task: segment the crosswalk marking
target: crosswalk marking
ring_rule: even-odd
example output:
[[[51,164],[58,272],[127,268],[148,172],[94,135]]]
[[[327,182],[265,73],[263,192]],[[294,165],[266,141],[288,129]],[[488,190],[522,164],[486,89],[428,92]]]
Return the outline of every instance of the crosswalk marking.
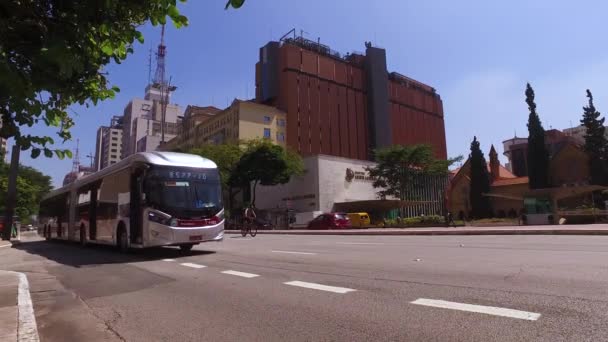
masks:
[[[417,305],[420,305],[455,310],[479,313],[512,318],[536,321],[542,314],[511,309],[496,307],[476,305],[438,300],[420,298],[410,303]]]
[[[180,265],[197,269],[204,268],[207,266],[193,263],[181,263]]]
[[[318,290],[337,293],[342,294],[346,294],[346,293],[355,291],[357,290],[347,288],[330,286],[326,285],[319,284],[299,281],[291,281],[289,282],[285,282],[286,285],[301,287],[305,288]]]

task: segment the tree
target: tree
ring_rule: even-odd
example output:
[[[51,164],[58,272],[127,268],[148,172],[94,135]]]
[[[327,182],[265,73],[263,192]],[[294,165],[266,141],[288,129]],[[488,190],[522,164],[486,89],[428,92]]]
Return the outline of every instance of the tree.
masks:
[[[23,132],[21,128],[41,123],[58,129],[57,135],[64,141],[71,138],[70,129],[74,123],[67,110],[72,104],[95,105],[101,100],[112,98],[119,89],[110,85],[103,67],[112,62],[121,63],[133,50],[133,44],[136,39],[143,44],[144,38],[139,29],[148,19],[153,25],[164,24],[168,15],[177,28],[188,24],[187,18],[179,13],[175,0],[124,1],[114,0],[92,2],[81,0],[66,1],[58,0],[39,1],[33,0],[5,1],[0,4],[0,95],[0,113],[2,117],[1,138],[14,138],[21,150],[31,149],[31,156],[36,159],[43,151],[45,156],[71,157],[70,150],[50,149],[55,142],[51,136],[34,136]]]
[[[304,169],[301,157],[294,152],[290,150],[274,144],[270,141],[265,139],[257,139],[248,142],[244,153],[240,159],[231,175],[229,182],[230,186],[239,187],[248,186],[253,183],[252,193],[253,192],[251,204],[255,206],[256,190],[258,184],[269,186],[281,184],[286,184],[294,176],[301,175]]]
[[[480,143],[475,136],[474,139],[471,143],[470,152],[470,188],[469,197],[471,205],[472,215],[475,218],[487,218],[491,216],[491,207],[489,197],[483,195],[490,192],[490,177],[487,166],[486,160],[480,148]]]
[[[534,189],[545,188],[549,186],[548,177],[549,157],[545,142],[545,131],[536,110],[535,97],[534,91],[528,82],[526,89],[526,101],[530,112],[527,126],[529,131],[528,142],[528,154],[527,159],[529,182],[530,189]]]
[[[594,105],[592,93],[587,89],[588,106],[583,107],[583,115],[581,122],[586,128],[584,151],[590,156],[590,169],[591,183],[596,184],[603,185],[607,184],[607,177],[606,175],[608,170],[606,157],[608,152],[608,142],[605,137],[604,132],[604,124],[605,118],[600,118],[601,113],[597,111]]]
[[[375,154],[376,165],[366,169],[373,180],[373,188],[380,189],[377,193],[380,198],[394,197],[401,200],[414,199],[415,190],[424,186],[424,182],[415,182],[414,180],[419,177],[424,180],[424,176],[443,176],[447,175],[449,166],[454,163],[462,159],[461,157],[447,160],[440,160],[435,158],[431,146],[427,145],[411,145],[407,146],[395,145],[383,149],[375,150]]]
[[[38,213],[39,204],[43,196],[49,192],[52,188],[51,183],[51,178],[35,169],[30,167],[19,165],[19,175],[17,179],[17,188],[18,194],[15,209],[16,214],[21,220],[25,220],[34,214]],[[0,193],[6,193],[8,184],[8,165],[0,165]],[[0,196],[0,212],[4,212],[6,208],[6,196]]]

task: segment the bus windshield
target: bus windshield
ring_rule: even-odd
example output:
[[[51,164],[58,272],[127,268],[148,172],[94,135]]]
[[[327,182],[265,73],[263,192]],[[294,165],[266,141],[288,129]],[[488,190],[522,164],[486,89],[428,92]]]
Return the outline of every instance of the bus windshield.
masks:
[[[222,196],[218,173],[216,169],[187,169],[165,168],[156,168],[149,171],[144,184],[144,191],[146,194],[148,204],[155,208],[173,216],[181,218],[210,217],[218,213],[222,208]]]

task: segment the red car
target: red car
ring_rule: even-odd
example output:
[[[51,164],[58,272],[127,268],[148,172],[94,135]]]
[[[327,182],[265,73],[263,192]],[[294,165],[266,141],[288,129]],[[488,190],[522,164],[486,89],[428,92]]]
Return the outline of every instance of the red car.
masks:
[[[347,229],[351,228],[351,223],[349,217],[344,213],[328,213],[317,216],[314,220],[310,221],[307,228],[310,229]]]

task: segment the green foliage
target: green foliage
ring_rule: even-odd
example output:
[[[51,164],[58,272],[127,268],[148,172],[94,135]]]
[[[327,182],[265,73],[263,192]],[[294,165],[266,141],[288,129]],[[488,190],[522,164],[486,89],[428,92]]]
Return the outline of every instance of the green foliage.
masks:
[[[490,176],[487,167],[487,163],[482,151],[481,151],[479,142],[475,136],[470,148],[471,152],[470,157],[470,189],[469,198],[470,198],[472,214],[474,218],[484,218],[491,217],[491,209],[489,197],[483,195],[490,192]]]
[[[237,163],[235,168],[230,177],[229,184],[235,187],[243,187],[253,183],[253,195],[252,204],[255,205],[255,191],[258,184],[269,186],[288,183],[292,176],[296,176],[302,174],[304,169],[301,157],[294,152],[290,150],[274,144],[270,141],[265,139],[256,139],[246,143],[245,150],[242,156]]]
[[[225,9],[227,9],[230,7],[236,8],[236,9],[240,8],[244,4],[245,0],[228,0],[227,5],[226,3]]]
[[[403,200],[412,198],[412,193],[419,187],[424,185],[420,182],[413,182],[414,179],[421,176],[443,176],[447,175],[449,166],[462,159],[462,157],[446,160],[439,160],[434,157],[432,149],[429,145],[413,145],[407,146],[396,145],[375,151],[375,159],[378,165],[366,169],[373,179],[373,187],[382,189],[377,192],[380,198],[394,197]]]
[[[389,219],[384,221],[384,227],[389,228],[403,228],[407,227],[428,226],[441,226],[445,225],[445,218],[441,216],[435,215],[430,215],[428,216],[421,216],[405,218]]]
[[[527,159],[528,165],[529,187],[533,189],[545,188],[549,186],[548,178],[549,158],[548,152],[545,143],[545,131],[536,110],[536,105],[534,100],[535,96],[534,91],[528,82],[526,90],[526,101],[530,112],[527,126],[529,131],[528,142],[528,155]]]
[[[44,136],[34,136],[23,132],[22,127],[43,123],[48,126],[57,128],[57,134],[62,141],[71,139],[70,128],[75,124],[66,109],[72,104],[89,105],[115,96],[119,89],[110,85],[103,67],[111,62],[120,63],[132,52],[134,41],[143,42],[143,35],[139,30],[148,19],[154,25],[165,24],[167,15],[177,28],[188,24],[187,18],[179,13],[175,0],[155,0],[133,1],[111,0],[93,2],[81,0],[64,1],[60,0],[37,1],[33,0],[3,1],[0,5],[0,74],[0,111],[2,122],[0,138],[14,138],[22,150],[31,149],[31,156],[36,159],[42,152],[47,157],[70,157],[71,153],[65,150],[51,150],[49,146],[55,143],[52,137]]]
[[[17,199],[15,209],[15,213],[19,216],[21,220],[25,220],[31,215],[36,214],[42,197],[52,189],[50,177],[45,175],[33,168],[21,165],[19,167],[17,181]],[[6,194],[8,186],[8,175],[9,169],[8,165],[0,165],[0,194]],[[0,213],[4,212],[6,207],[6,195],[0,196]]]
[[[220,174],[221,181],[224,188],[227,188],[230,177],[243,154],[243,149],[237,144],[220,144],[216,145],[212,144],[205,144],[189,151],[189,153],[196,154],[211,160],[217,164]]]
[[[581,122],[586,128],[584,149],[590,157],[590,168],[591,184],[604,185],[608,184],[608,170],[606,157],[608,152],[608,142],[604,135],[604,124],[605,118],[600,118],[601,113],[597,111],[594,105],[592,93],[587,89],[588,106],[583,107],[583,115]]]

